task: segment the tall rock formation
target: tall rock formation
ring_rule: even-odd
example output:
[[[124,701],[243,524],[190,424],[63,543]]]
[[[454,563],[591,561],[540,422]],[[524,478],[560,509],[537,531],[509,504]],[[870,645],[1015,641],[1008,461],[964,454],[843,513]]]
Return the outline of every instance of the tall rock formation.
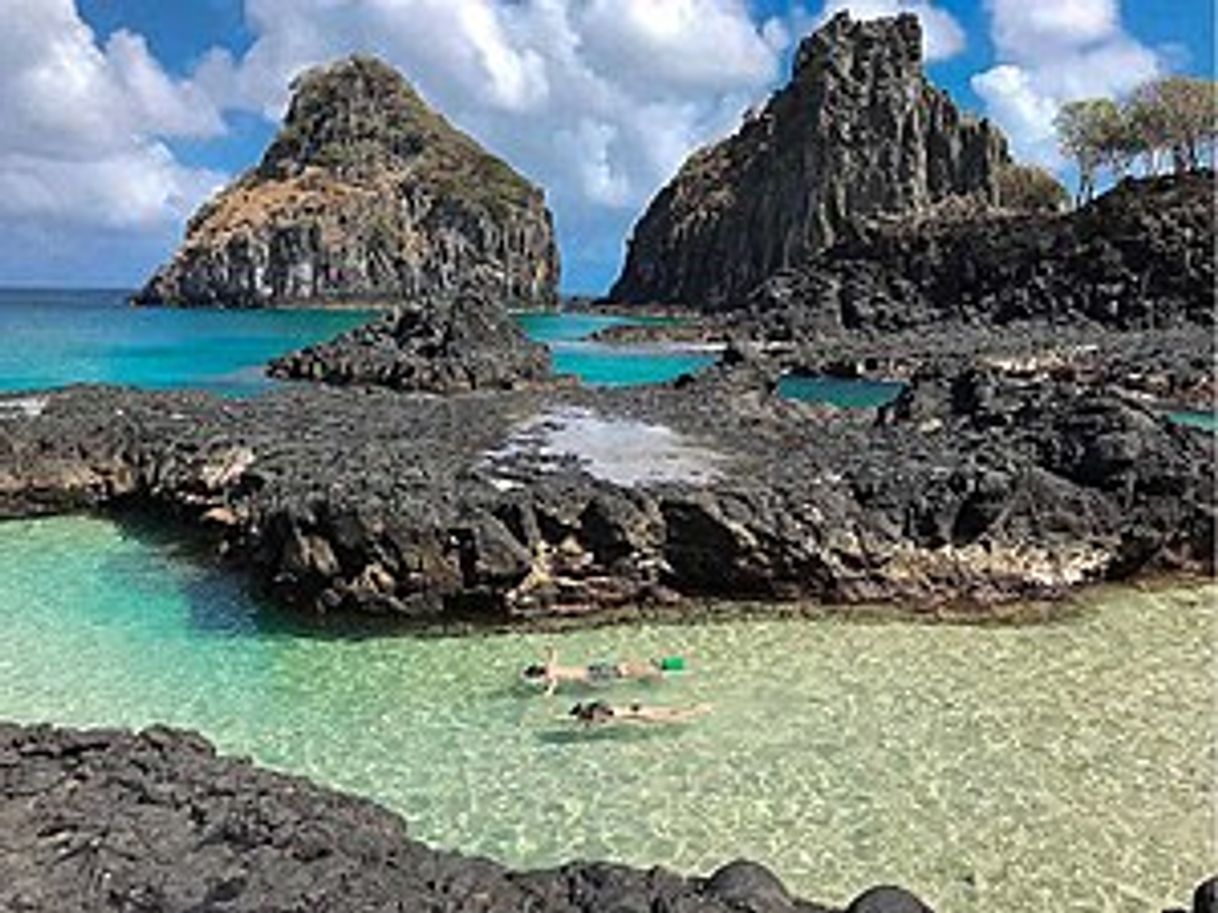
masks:
[[[961,115],[947,94],[931,85],[923,73],[920,24],[913,14],[857,23],[843,12],[800,44],[791,81],[729,139],[695,153],[655,199],[635,229],[624,269],[609,296],[618,302],[680,303],[717,311],[741,304],[752,289],[779,270],[831,246],[852,222],[877,214],[921,211],[950,196],[973,195],[986,202],[997,202],[997,170],[1009,160],[1005,138],[991,124]]]
[[[545,307],[556,303],[559,266],[551,219],[541,191],[430,109],[396,71],[376,59],[357,56],[307,72],[297,81],[285,123],[260,163],[198,211],[188,225],[185,242],[171,262],[159,270],[136,297],[136,303],[242,307],[306,304],[376,303],[444,297],[463,291],[508,304]]]

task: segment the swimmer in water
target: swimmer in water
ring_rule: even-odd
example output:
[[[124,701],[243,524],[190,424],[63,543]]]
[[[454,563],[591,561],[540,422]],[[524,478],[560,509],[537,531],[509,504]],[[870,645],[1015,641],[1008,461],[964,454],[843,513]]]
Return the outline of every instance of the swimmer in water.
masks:
[[[580,666],[563,666],[558,663],[557,651],[553,646],[546,648],[545,664],[532,664],[523,670],[522,677],[532,683],[546,683],[545,694],[553,695],[561,683],[600,684],[621,680],[659,680],[666,671],[678,671],[684,668],[684,661],[674,657],[644,663],[634,662],[603,662]]]
[[[690,720],[710,712],[713,706],[709,704],[700,704],[689,707],[677,707],[649,706],[638,703],[623,705],[611,705],[603,701],[577,703],[568,714],[586,726],[599,725],[613,722],[654,723],[678,723]]]

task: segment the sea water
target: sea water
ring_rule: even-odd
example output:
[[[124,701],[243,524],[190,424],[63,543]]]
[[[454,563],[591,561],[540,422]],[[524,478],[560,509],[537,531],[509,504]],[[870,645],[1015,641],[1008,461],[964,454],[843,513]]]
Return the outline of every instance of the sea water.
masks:
[[[248,395],[262,391],[271,383],[262,369],[272,357],[332,337],[371,318],[370,312],[322,310],[250,310],[135,308],[127,304],[127,291],[84,291],[0,290],[0,391],[38,389],[80,382],[119,383],[151,388],[194,387],[228,395]]]
[[[1149,911],[1182,902],[1213,865],[1215,587],[1102,591],[1060,622],[1023,627],[978,627],[823,619],[738,621],[680,626],[632,625],[557,635],[524,634],[420,639],[353,623],[312,624],[255,603],[234,579],[158,532],[99,519],[59,518],[0,526],[0,718],[89,726],[166,723],[199,729],[227,751],[373,798],[404,815],[415,838],[522,866],[548,866],[572,858],[610,859],[697,874],[740,855],[762,861],[801,894],[840,904],[877,880],[906,884],[941,911]],[[682,654],[690,670],[662,683],[543,695],[517,682],[520,668],[540,657],[551,643],[564,663]],[[710,702],[710,715],[677,727],[582,730],[567,717],[572,703],[590,696],[680,706]]]
[[[135,308],[128,305],[128,291],[92,291],[0,290],[0,391],[39,389],[79,382],[123,383],[152,388],[193,387],[231,396],[251,395],[266,390],[273,382],[264,375],[264,364],[275,356],[329,338],[375,317],[375,312],[323,310],[250,310]],[[575,375],[592,385],[619,385],[666,381],[712,363],[713,354],[661,347],[617,347],[597,344],[585,338],[600,328],[630,321],[623,318],[597,315],[525,313],[516,316],[528,334],[552,348],[556,371]]]

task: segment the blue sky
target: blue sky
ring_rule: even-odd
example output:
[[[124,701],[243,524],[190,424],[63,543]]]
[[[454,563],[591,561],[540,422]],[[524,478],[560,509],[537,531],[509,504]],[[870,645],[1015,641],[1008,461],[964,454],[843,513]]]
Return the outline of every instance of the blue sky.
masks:
[[[931,78],[969,109],[991,116],[1008,132],[1019,157],[1059,168],[1049,127],[1056,105],[1078,95],[1124,93],[1146,77],[1167,71],[1214,73],[1214,11],[1206,0],[574,0],[0,0],[7,27],[0,37],[0,262],[0,284],[136,285],[173,250],[188,214],[215,188],[257,160],[275,128],[292,76],[305,67],[359,49],[388,57],[451,119],[545,187],[556,214],[568,291],[602,292],[617,274],[626,235],[647,201],[693,148],[733,130],[745,108],[765,98],[785,77],[795,42],[824,16],[844,7],[859,17],[910,9],[923,19]]]

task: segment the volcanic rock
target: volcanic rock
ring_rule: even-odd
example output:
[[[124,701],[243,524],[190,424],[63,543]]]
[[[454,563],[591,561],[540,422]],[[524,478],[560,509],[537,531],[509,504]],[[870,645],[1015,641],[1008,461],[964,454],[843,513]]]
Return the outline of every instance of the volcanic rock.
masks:
[[[322,381],[332,384],[374,384],[401,390],[447,393],[492,388],[506,389],[547,381],[551,374],[549,353],[544,346],[530,341],[503,307],[466,293],[453,300],[401,306],[388,315],[323,343],[280,357],[271,363],[269,373],[276,377]]]
[[[540,191],[428,107],[396,71],[374,58],[357,56],[307,72],[297,81],[285,123],[259,165],[202,207],[189,222],[184,243],[171,262],[159,270],[136,297],[137,303],[195,306],[355,305],[430,300],[467,290],[504,304],[547,308],[555,304],[559,268],[551,217]]]
[[[766,338],[820,338],[846,333],[881,334],[934,327],[939,335],[962,325],[997,327],[1035,320],[1056,326],[1142,331],[1191,326],[1211,337],[1215,315],[1213,172],[1203,172],[1126,181],[1075,213],[1059,215],[966,214],[962,217],[879,220],[855,227],[850,237],[823,253],[775,274],[751,296],[743,320]]]
[[[614,910],[676,910],[704,913],[834,913],[826,907],[790,898],[776,877],[757,864],[748,864],[749,878],[733,877],[744,864],[736,863],[707,878],[685,878],[660,868],[641,870],[604,862],[578,862],[547,870],[518,873],[489,860],[431,849],[407,836],[407,825],[399,816],[366,800],[325,789],[302,778],[273,773],[240,759],[218,756],[210,743],[199,734],[156,726],[137,734],[121,730],[82,731],[0,723],[0,909],[36,913],[90,913],[115,910],[260,912],[298,910],[353,913],[384,911],[580,913]],[[867,910],[882,911],[906,908],[871,905]]]
[[[225,401],[201,394],[80,387],[47,393],[42,411],[0,419],[0,517],[128,505],[214,531],[222,550],[281,601],[307,609],[389,613],[429,624],[541,622],[656,606],[672,612],[697,611],[697,599],[806,599],[839,604],[889,602],[928,610],[947,605],[985,612],[1004,602],[1058,596],[1087,583],[1165,571],[1214,572],[1214,434],[1179,426],[1128,396],[1044,374],[1018,375],[979,361],[916,374],[899,400],[879,412],[844,411],[782,399],[748,363],[678,385],[633,389],[528,389],[426,397],[376,389],[297,385],[245,401]]]
[[[928,83],[922,68],[922,32],[917,18],[910,14],[858,23],[843,12],[800,44],[791,81],[729,139],[694,154],[654,200],[634,230],[624,270],[609,295],[612,301],[683,304],[713,310],[739,305],[752,289],[782,268],[800,262],[837,241],[857,220],[880,213],[919,212],[948,197],[969,196],[976,205],[997,202],[997,174],[1008,161],[1006,141],[991,124],[961,115],[948,96]]]

